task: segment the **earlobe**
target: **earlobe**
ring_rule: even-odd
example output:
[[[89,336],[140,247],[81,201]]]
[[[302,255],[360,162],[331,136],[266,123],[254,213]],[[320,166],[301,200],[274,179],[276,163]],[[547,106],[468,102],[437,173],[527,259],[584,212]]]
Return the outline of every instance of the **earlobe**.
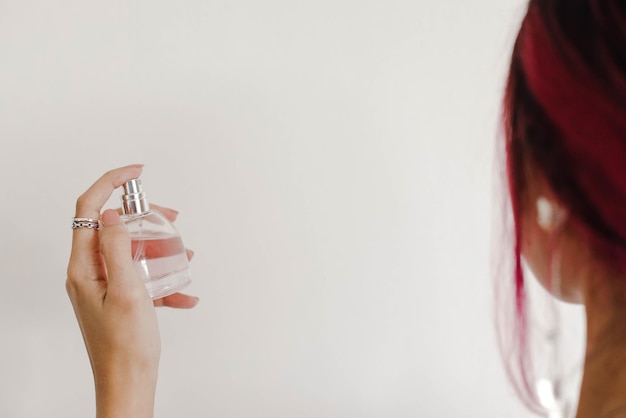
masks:
[[[537,217],[537,223],[545,232],[550,232],[562,226],[567,217],[567,213],[565,209],[561,207],[544,196],[540,196],[536,201]]]

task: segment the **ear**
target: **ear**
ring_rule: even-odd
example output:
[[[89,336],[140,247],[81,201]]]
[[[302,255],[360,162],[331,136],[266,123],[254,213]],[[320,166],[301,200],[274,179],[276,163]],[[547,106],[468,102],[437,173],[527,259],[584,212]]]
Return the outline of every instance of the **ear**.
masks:
[[[537,217],[537,223],[545,232],[552,232],[560,228],[564,223],[567,218],[567,211],[555,202],[550,200],[544,196],[539,196],[536,201]]]

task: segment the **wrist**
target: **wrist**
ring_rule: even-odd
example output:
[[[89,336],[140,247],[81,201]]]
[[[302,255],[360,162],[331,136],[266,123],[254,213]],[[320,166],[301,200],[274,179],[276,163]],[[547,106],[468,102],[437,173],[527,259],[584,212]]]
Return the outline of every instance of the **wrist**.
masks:
[[[97,418],[153,418],[154,402],[157,379],[156,371],[139,367],[122,367],[94,373],[95,382]]]

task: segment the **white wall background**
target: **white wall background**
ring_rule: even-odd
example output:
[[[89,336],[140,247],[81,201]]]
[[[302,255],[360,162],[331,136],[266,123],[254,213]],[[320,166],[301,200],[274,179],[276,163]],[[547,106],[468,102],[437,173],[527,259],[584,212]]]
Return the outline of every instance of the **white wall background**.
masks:
[[[507,385],[497,352],[492,322],[492,296],[489,268],[492,157],[502,85],[510,48],[524,5],[522,0],[437,1],[415,0],[221,1],[113,0],[105,2],[26,0],[0,0],[0,284],[0,417],[93,417],[94,397],[88,361],[64,286],[75,198],[106,170],[130,163],[145,162],[144,184],[152,201],[181,210],[178,226],[188,246],[196,251],[191,292],[202,299],[193,311],[159,310],[163,347],[156,417],[526,417]]]

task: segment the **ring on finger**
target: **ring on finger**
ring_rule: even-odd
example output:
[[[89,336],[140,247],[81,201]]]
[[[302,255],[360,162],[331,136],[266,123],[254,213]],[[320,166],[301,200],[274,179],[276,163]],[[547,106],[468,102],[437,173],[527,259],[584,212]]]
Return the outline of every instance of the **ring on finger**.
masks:
[[[72,225],[72,229],[83,228],[93,229],[97,230],[100,229],[101,223],[101,221],[97,219],[87,218],[82,218],[75,217],[73,220]]]

